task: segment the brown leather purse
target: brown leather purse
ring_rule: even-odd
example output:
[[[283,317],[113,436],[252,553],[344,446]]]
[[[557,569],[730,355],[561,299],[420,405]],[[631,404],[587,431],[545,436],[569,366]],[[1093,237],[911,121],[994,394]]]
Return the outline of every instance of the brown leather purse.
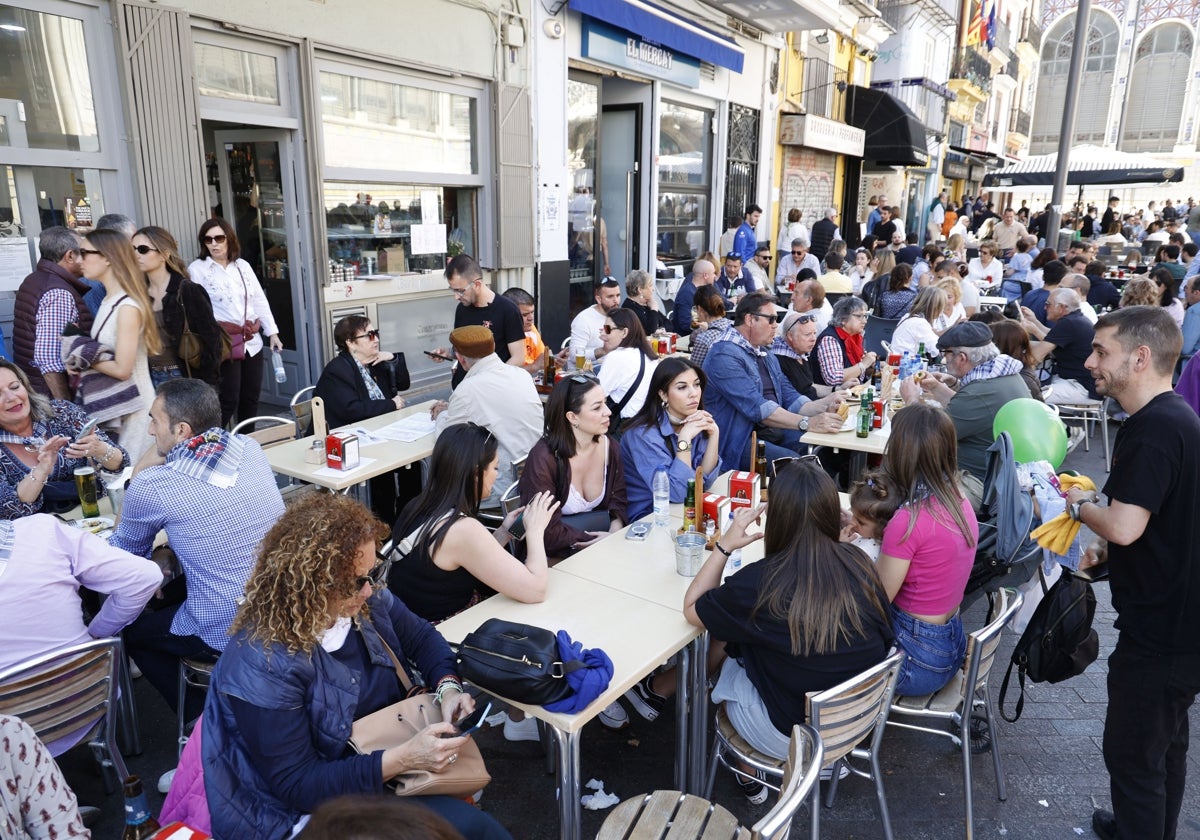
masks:
[[[443,720],[441,706],[435,703],[433,694],[421,693],[390,705],[354,721],[349,744],[356,752],[363,754],[398,746],[410,740],[427,726]],[[438,795],[464,797],[481,790],[492,780],[474,738],[468,739],[459,751],[457,760],[441,772],[417,770],[403,772],[386,783],[399,796]],[[392,659],[402,687],[409,694],[413,685],[395,654],[381,637],[381,641]]]

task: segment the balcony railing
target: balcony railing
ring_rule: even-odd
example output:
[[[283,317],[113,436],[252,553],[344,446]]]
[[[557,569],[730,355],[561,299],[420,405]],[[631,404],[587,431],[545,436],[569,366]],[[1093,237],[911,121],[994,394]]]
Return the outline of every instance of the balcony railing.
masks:
[[[1012,49],[1013,43],[1009,26],[1001,20],[997,20],[993,40],[995,47],[1007,53]]]
[[[951,74],[951,79],[962,79],[967,81],[986,92],[991,90],[992,80],[992,68],[989,60],[977,47],[969,46],[956,51]]]
[[[1005,74],[1014,80],[1020,78],[1020,60],[1014,51],[1004,70]]]
[[[821,58],[812,57],[804,59],[800,100],[807,113],[839,121],[844,120],[845,110],[845,93],[848,77],[846,71],[837,68],[829,62]]]
[[[1030,43],[1040,54],[1043,32],[1042,27],[1032,19],[1026,18],[1022,26],[1020,40]]]
[[[908,78],[898,80],[872,81],[871,88],[885,90],[908,106],[918,118],[933,133],[943,133],[945,124],[947,101],[954,99],[954,94],[945,86],[926,78]]]
[[[1030,137],[1031,125],[1031,113],[1020,109],[1013,109],[1011,113],[1009,124],[1009,131],[1026,137]]]
[[[901,31],[910,24],[915,14],[921,16],[924,22],[936,27],[948,28],[954,25],[960,12],[960,4],[954,0],[879,0],[879,9],[885,22],[894,30]]]

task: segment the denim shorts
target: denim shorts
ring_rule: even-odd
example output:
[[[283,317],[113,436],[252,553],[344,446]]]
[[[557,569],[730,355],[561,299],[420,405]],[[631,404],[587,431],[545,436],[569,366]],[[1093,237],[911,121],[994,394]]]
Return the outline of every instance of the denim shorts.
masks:
[[[962,628],[961,615],[955,614],[945,625],[934,625],[922,621],[891,605],[891,623],[896,643],[906,654],[901,666],[895,694],[903,696],[921,696],[936,692],[948,683],[963,663],[966,650],[966,638]]]

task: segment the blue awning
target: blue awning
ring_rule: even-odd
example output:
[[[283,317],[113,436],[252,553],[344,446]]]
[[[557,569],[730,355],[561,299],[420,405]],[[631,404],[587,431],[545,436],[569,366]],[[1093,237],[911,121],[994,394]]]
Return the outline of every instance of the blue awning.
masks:
[[[744,52],[733,41],[701,27],[682,17],[642,0],[570,0],[570,5],[574,10],[610,24],[659,45],[712,64],[722,66],[739,73],[743,70]]]

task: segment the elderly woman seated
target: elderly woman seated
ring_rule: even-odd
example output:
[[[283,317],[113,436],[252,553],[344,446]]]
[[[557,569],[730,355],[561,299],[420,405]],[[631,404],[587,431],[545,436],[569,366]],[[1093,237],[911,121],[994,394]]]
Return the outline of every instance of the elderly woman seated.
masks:
[[[829,326],[818,336],[815,348],[817,363],[813,370],[815,384],[837,388],[843,385],[851,386],[871,377],[876,358],[875,352],[864,352],[863,337],[869,315],[866,303],[858,297],[851,296],[840,299],[835,305]]]
[[[204,716],[202,749],[205,787],[215,837],[288,838],[323,801],[348,793],[384,793],[386,782],[412,769],[443,773],[470,736],[459,736],[451,723],[474,710],[473,698],[463,693],[452,652],[440,634],[381,586],[385,571],[375,552],[387,529],[362,505],[342,495],[313,493],[298,500],[264,537],[257,566],[246,586],[245,600],[231,629],[232,638],[214,672]],[[444,722],[430,724],[404,745],[356,755],[347,744],[353,721],[404,698],[396,663],[403,667],[413,685],[424,683],[440,703]],[[494,819],[463,800],[444,796],[413,796],[407,801],[432,809],[450,822],[464,837],[491,840],[511,837]]]
[[[67,401],[49,400],[32,390],[26,374],[12,362],[0,358],[0,470],[4,474],[0,487],[0,518],[14,519],[40,512],[59,513],[72,509],[80,502],[74,479],[74,470],[93,465],[110,474],[119,473],[129,465],[128,454],[92,424],[84,410]],[[97,482],[100,495],[104,494],[103,482]]]

